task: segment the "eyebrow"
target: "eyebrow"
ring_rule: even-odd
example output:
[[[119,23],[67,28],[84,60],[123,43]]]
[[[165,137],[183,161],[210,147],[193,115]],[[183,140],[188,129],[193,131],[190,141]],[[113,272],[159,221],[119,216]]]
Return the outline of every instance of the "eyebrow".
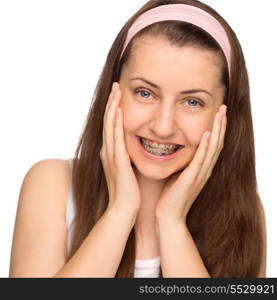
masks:
[[[130,81],[139,80],[143,81],[149,85],[156,89],[161,90],[161,87],[154,83],[144,78],[140,77],[137,77],[130,79]],[[190,89],[192,90],[181,91],[180,94],[187,94],[203,92],[206,93],[212,97],[214,96],[211,93],[204,89]]]

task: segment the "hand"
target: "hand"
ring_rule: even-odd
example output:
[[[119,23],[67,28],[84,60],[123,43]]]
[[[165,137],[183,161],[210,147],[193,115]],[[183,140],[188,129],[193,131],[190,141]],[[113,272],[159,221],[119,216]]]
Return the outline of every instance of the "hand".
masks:
[[[107,103],[103,123],[103,144],[100,152],[100,156],[104,170],[109,192],[109,201],[108,208],[114,208],[130,212],[137,212],[140,206],[141,198],[140,192],[137,180],[131,165],[130,159],[125,146],[123,126],[123,111],[119,108],[119,104],[121,97],[121,92],[118,83],[114,83]]]
[[[178,221],[185,222],[187,214],[192,205],[209,178],[215,165],[221,151],[222,151],[224,144],[224,139],[227,122],[226,111],[227,107],[222,105],[216,115],[214,121],[212,132],[206,131],[201,138],[200,144],[190,164],[184,170],[174,174],[170,177],[161,193],[159,200],[156,207],[156,215],[157,221]]]

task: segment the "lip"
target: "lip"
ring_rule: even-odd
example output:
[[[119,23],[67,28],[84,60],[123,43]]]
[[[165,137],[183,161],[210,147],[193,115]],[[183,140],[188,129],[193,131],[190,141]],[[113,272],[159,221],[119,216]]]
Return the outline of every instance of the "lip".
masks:
[[[175,158],[184,147],[179,148],[177,151],[169,155],[161,156],[157,156],[146,151],[143,147],[140,142],[140,138],[139,136],[135,136],[135,138],[137,142],[139,148],[144,156],[149,159],[156,161],[166,161]]]
[[[147,138],[147,140],[151,141],[152,143],[163,144],[167,146],[173,145],[177,145],[175,144],[162,142],[158,142]],[[180,146],[182,146],[181,144]]]

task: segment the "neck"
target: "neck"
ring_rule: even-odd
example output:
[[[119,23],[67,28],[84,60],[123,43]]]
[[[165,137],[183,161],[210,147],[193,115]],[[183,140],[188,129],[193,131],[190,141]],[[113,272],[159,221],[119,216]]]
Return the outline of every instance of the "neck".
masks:
[[[139,212],[137,216],[136,222],[134,227],[136,239],[136,244],[137,252],[136,257],[139,259],[145,259],[154,257],[159,256],[158,243],[158,238],[156,229],[155,214],[155,209],[166,180],[157,180],[145,177],[137,171],[136,174],[141,193],[141,207]]]

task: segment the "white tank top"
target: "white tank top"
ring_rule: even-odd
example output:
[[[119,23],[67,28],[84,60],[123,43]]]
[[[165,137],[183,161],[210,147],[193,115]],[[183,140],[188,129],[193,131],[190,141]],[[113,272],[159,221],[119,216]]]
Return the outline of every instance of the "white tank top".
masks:
[[[160,262],[160,258],[159,256],[151,259],[142,260],[136,259],[135,262],[134,277],[138,278],[142,278],[142,277],[146,278],[150,278],[159,277]],[[68,233],[67,242],[67,249],[68,251],[71,244],[73,229],[73,221],[75,213],[75,209],[73,195],[72,190],[72,186],[70,183],[69,188],[68,195],[67,208],[66,221]],[[72,159],[70,159],[69,162],[70,168],[72,165]]]

